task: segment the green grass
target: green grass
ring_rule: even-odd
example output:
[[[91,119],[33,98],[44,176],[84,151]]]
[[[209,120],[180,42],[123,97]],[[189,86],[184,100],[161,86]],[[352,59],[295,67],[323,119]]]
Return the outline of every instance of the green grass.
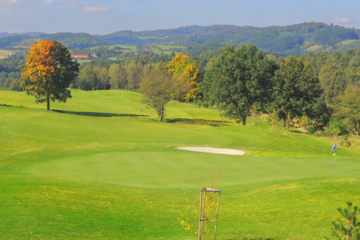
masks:
[[[139,39],[164,39],[168,37],[159,37],[153,36],[150,36],[146,37],[139,37]]]
[[[360,206],[360,173],[359,150],[342,148],[338,152],[338,169],[334,172],[330,143],[321,139],[296,133],[285,136],[282,129],[271,130],[265,119],[261,118],[258,125],[241,126],[220,117],[216,110],[200,108],[190,104],[171,102],[166,107],[166,123],[158,123],[154,109],[146,109],[141,103],[141,94],[127,91],[102,91],[86,92],[72,89],[73,98],[66,103],[52,103],[50,113],[44,110],[46,104],[35,104],[33,97],[20,93],[0,90],[0,230],[1,238],[8,239],[32,238],[37,239],[189,239],[190,235],[179,225],[180,212],[186,212],[185,198],[196,201],[196,196],[214,169],[218,169],[217,188],[222,190],[221,196],[218,239],[270,238],[281,239],[321,239],[329,234],[332,220],[338,217],[336,207],[345,206],[346,200]],[[182,151],[174,148],[179,146],[206,146],[232,148],[246,151],[246,156],[230,156]],[[198,207],[195,201],[194,210]]]
[[[318,50],[323,48],[323,46],[321,45],[314,45],[306,49],[307,52],[314,52]]]
[[[80,64],[87,63],[88,63],[92,61],[93,60],[87,59],[81,59],[79,60],[76,61]]]
[[[181,49],[185,50],[186,47],[185,46],[169,45],[153,45],[160,49],[164,50],[177,49]]]
[[[342,41],[342,45],[346,45],[356,42],[360,42],[360,40],[344,40],[346,41]]]

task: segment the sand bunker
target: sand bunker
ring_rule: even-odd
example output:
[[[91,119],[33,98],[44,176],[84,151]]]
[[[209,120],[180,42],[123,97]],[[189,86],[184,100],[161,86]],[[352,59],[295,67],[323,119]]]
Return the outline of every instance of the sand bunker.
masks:
[[[191,151],[200,152],[217,154],[234,155],[243,155],[246,153],[243,151],[231,149],[218,148],[204,147],[179,147],[176,149]]]

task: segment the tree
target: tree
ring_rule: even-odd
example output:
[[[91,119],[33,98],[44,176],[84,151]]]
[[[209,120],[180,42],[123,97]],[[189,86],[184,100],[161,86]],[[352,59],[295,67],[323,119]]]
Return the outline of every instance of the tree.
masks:
[[[360,83],[360,56],[358,55],[356,55],[350,62],[347,69],[346,73],[347,83],[349,85],[359,85]]]
[[[346,221],[343,221],[339,219],[335,220],[337,221],[332,221],[331,235],[337,239],[344,239],[346,235],[346,240],[360,240],[360,222],[357,221],[358,207],[353,207],[351,202],[347,202],[347,208],[341,209],[343,208],[338,208],[337,210]]]
[[[273,112],[270,113],[269,116],[270,119],[272,124],[272,129],[270,130],[274,130],[274,125],[276,126],[278,122],[279,118],[278,120],[278,114],[276,110],[274,109],[273,108]]]
[[[99,89],[108,89],[109,83],[109,76],[107,68],[103,67],[100,69],[99,76]]]
[[[280,68],[275,72],[273,84],[273,91],[272,96],[274,109],[278,111],[280,119],[287,120],[289,115],[292,117],[301,117],[304,113],[307,115],[311,115],[312,110],[317,98],[321,96],[322,90],[319,81],[312,67],[308,64],[304,63],[302,59],[298,59],[293,57],[289,57],[280,63]]]
[[[88,91],[93,89],[93,75],[94,77],[93,65],[91,64],[81,65],[80,70],[78,76],[76,80],[78,88],[82,89],[83,90]]]
[[[345,89],[346,85],[346,81],[344,80],[343,71],[338,61],[334,56],[330,55],[327,60],[325,64],[322,67],[319,76],[320,82],[323,89],[324,89],[322,98],[326,100],[337,96],[340,94],[342,94]]]
[[[351,86],[353,87],[349,87],[345,92],[344,95],[337,97],[340,101],[339,106],[337,107],[335,115],[336,115],[340,118],[344,119],[351,127],[353,129],[360,135],[360,87],[356,86]]]
[[[191,101],[195,99],[200,97],[198,90],[199,90],[198,85],[202,80],[202,76],[198,67],[195,61],[191,60],[187,55],[183,54],[179,54],[172,58],[172,59],[167,66],[170,73],[174,74],[176,80],[177,88],[175,98],[180,101],[186,100],[187,101]]]
[[[349,131],[347,125],[340,121],[338,118],[334,117],[332,119],[331,117],[330,123],[329,121],[327,132],[334,135],[334,139],[337,145],[338,145],[338,138],[336,138],[340,135],[344,135],[349,133]]]
[[[142,102],[151,108],[155,108],[159,117],[159,121],[162,122],[164,118],[165,114],[165,107],[166,103],[170,101],[172,98],[174,91],[175,84],[172,76],[167,70],[165,65],[160,63],[160,64],[150,71],[147,77],[143,79],[141,85],[140,90],[143,95]]]
[[[128,74],[126,70],[121,64],[114,63],[110,65],[109,71],[109,75],[111,87],[113,89],[119,89],[117,88],[123,89],[127,86],[128,82]]]
[[[28,52],[25,65],[23,71],[21,83],[28,95],[34,95],[37,103],[47,102],[47,110],[50,110],[50,100],[54,102],[56,100],[60,102],[66,102],[67,98],[71,98],[71,93],[67,88],[71,82],[76,78],[79,70],[79,64],[72,60],[69,50],[59,42],[55,40],[49,41],[41,40],[31,46]]]
[[[253,105],[257,103],[261,111],[264,106],[265,102],[269,101],[271,90],[271,82],[274,72],[277,67],[274,62],[265,57],[265,55],[253,45],[244,45],[236,49],[230,45],[223,49],[223,52],[208,72],[206,73],[203,86],[204,90],[204,97],[212,104],[216,105],[223,115],[235,120],[237,123],[241,122],[245,126],[247,117],[250,115],[250,110]]]
[[[132,60],[128,66],[127,65],[128,78],[127,76],[128,82],[128,86],[132,89],[138,89],[140,85],[142,78],[142,71],[143,69],[141,65],[137,64],[135,60]]]

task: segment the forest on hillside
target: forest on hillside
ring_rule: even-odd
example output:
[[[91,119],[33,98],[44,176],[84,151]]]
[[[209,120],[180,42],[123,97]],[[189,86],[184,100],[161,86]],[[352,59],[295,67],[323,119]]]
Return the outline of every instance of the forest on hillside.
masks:
[[[207,44],[216,45],[239,45],[249,43],[254,44],[266,53],[271,53],[277,56],[282,56],[295,55],[310,52],[331,51],[335,50],[342,51],[352,48],[358,48],[360,45],[359,37],[360,31],[353,28],[348,28],[321,23],[309,22],[287,26],[276,26],[261,28],[246,26],[243,27],[230,25],[198,26],[192,26],[182,27],[175,29],[136,32],[130,31],[121,31],[105,35],[93,35],[85,33],[60,33],[50,34],[38,33],[16,34],[0,33],[0,48],[23,47],[28,45],[39,39],[51,40],[56,39],[71,49],[83,49],[104,46],[110,46],[115,44],[136,46],[138,45],[161,44],[185,46],[190,46]]]

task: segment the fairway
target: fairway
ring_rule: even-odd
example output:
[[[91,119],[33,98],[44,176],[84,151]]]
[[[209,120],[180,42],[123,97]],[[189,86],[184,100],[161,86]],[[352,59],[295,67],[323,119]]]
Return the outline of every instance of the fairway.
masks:
[[[51,103],[51,111],[45,111],[45,104],[34,104],[34,98],[18,92],[0,91],[0,188],[0,234],[3,239],[172,239],[195,239],[194,235],[184,230],[180,224],[180,213],[186,212],[186,198],[194,202],[194,209],[198,208],[197,197],[199,190],[210,181],[210,175],[216,168],[218,177],[216,188],[222,190],[218,231],[218,239],[322,239],[330,235],[331,221],[339,217],[336,208],[345,206],[348,200],[360,206],[360,151],[353,148],[342,148],[338,150],[337,171],[334,171],[334,159],[331,151],[332,143],[303,134],[292,132],[288,137],[280,127],[272,130],[266,118],[260,118],[256,126],[252,125],[250,119],[245,127],[221,117],[215,109],[208,109],[185,103],[171,102],[166,105],[166,122],[158,123],[155,110],[146,108],[141,102],[141,94],[127,91],[95,91],[87,92],[71,89],[73,97],[66,103]],[[223,155],[180,150],[176,147],[210,147],[242,150],[247,153],[242,156]]]

